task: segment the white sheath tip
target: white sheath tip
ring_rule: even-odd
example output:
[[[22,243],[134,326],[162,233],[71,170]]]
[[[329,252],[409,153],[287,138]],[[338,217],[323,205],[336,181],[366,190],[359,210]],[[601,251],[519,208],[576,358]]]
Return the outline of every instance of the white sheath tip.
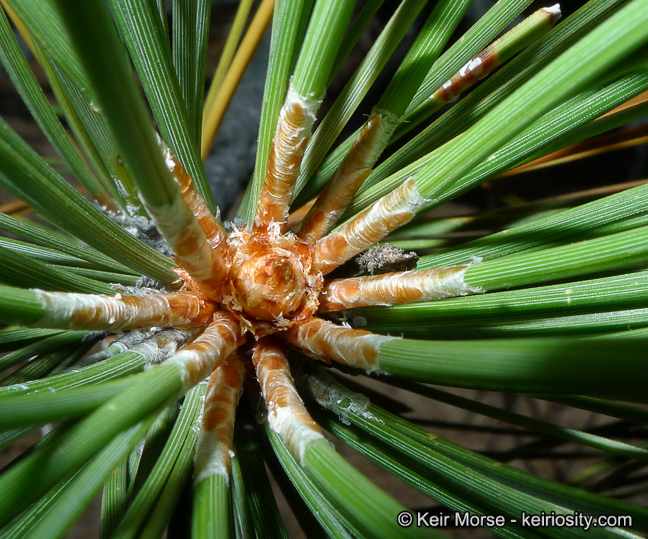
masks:
[[[313,443],[322,439],[325,439],[323,435],[299,418],[295,416],[292,410],[288,407],[270,406],[268,417],[268,422],[271,429],[281,435],[287,442],[298,458],[299,462],[302,463],[306,449]]]
[[[560,4],[555,4],[555,5],[543,8],[543,10],[549,14],[558,17],[562,16],[561,15],[561,11]]]
[[[197,484],[206,479],[212,476],[223,476],[229,484],[229,476],[231,453],[226,446],[222,444],[219,438],[219,433],[201,429],[196,449],[194,464],[194,484]]]

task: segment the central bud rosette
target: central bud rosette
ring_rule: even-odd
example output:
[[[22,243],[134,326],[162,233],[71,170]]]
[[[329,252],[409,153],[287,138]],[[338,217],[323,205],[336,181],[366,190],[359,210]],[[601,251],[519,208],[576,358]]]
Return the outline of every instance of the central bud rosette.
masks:
[[[322,287],[323,277],[313,267],[311,246],[291,234],[284,235],[270,231],[264,234],[255,233],[251,234],[241,229],[231,235],[229,241],[229,272],[227,288],[223,297],[223,305],[240,318],[245,326],[257,336],[265,335],[288,327],[297,321],[310,317],[316,312],[318,304],[317,299]]]

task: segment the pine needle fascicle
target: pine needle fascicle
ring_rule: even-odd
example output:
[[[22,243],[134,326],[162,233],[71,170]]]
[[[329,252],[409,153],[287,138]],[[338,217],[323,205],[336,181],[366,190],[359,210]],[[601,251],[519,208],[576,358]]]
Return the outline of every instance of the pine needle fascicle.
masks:
[[[264,91],[254,172],[238,212],[246,222],[248,227],[252,226],[256,215],[257,205],[264,181],[280,111],[285,98],[285,91],[305,32],[312,8],[312,0],[302,0],[289,3],[283,2],[275,3],[275,12],[273,17],[272,36],[270,47],[270,55]]]
[[[304,219],[299,232],[303,237],[318,239],[330,231],[376,163],[403,119],[407,108],[433,62],[439,55],[446,40],[450,37],[452,29],[469,5],[465,3],[439,3],[381,98],[372,110],[369,119],[362,128],[349,151]],[[429,98],[426,103],[434,103],[433,108],[440,108],[445,104],[456,99],[466,89],[504,62],[538,36],[550,29],[560,15],[560,10],[541,9],[487,48],[471,60]]]
[[[195,133],[199,122],[197,117],[193,127],[188,121],[189,114],[185,106],[173,63],[169,43],[165,38],[159,16],[150,1],[130,0],[126,2],[111,2],[113,12],[123,38],[131,53],[131,57],[134,62],[162,137],[171,148],[195,183],[196,189],[213,214],[216,209],[200,158],[200,152]],[[202,106],[202,99],[198,100],[202,83],[196,80],[191,82],[196,94],[192,108]],[[195,76],[199,77],[203,69],[204,57],[196,60]],[[129,79],[122,74],[118,80],[124,83]],[[196,51],[204,45],[196,43]],[[190,22],[195,30],[195,21]],[[141,114],[136,119],[143,121]],[[134,177],[142,177],[132,172]],[[140,191],[145,192],[138,184]]]
[[[11,31],[7,18],[3,11],[0,15],[0,53],[3,65],[8,69],[14,83],[39,125],[61,157],[63,157],[76,176],[101,205],[110,205],[112,201],[72,143],[48,102],[19,47]]]
[[[648,453],[645,449],[580,430],[565,427],[492,406],[455,395],[451,393],[434,388],[424,386],[420,384],[407,382],[398,382],[398,385],[419,395],[488,417],[513,425],[519,426],[547,436],[557,437],[569,441],[587,445],[612,454],[643,461],[648,460]]]
[[[346,529],[352,529],[353,525],[339,512],[322,491],[305,472],[280,435],[279,435],[266,426],[266,432],[281,466],[288,475],[291,481],[325,531],[332,537],[343,539],[352,537]]]
[[[315,119],[325,93],[329,75],[339,46],[339,41],[350,18],[355,1],[347,0],[336,0],[328,3],[319,2],[315,4],[280,114],[257,207],[254,225],[254,230],[267,230],[272,223],[277,223],[281,229],[285,229],[290,204],[306,146],[312,130]]]
[[[35,537],[45,535],[52,537],[63,537],[68,530],[91,502],[99,491],[105,479],[119,462],[136,446],[154,419],[151,417],[120,433],[88,463],[56,497],[47,512],[30,533]]]
[[[498,2],[463,36],[438,59],[427,74],[424,81],[425,86],[434,85],[430,88],[422,91],[423,83],[419,88],[416,95],[409,108],[415,103],[417,104],[424,100],[445,82],[454,73],[486,46],[529,4],[531,0],[508,0],[504,2]],[[298,207],[304,204],[322,188],[342,161],[349,150],[358,133],[356,132],[331,153],[319,169],[318,173],[306,185],[302,184],[301,189],[294,201],[294,207]]]
[[[0,144],[0,154],[2,158],[0,169],[0,184],[19,198],[25,201],[40,214],[59,227],[86,242],[104,254],[163,283],[169,283],[178,279],[171,269],[174,265],[173,261],[132,236],[93,205],[65,181],[19,138],[8,125],[4,124]],[[60,207],[66,207],[65,215],[60,212]]]
[[[493,511],[509,511],[508,503],[500,506],[502,496],[515,496],[522,493],[531,497],[526,503],[538,504],[538,512],[543,504],[556,505],[585,512],[589,514],[634,514],[633,525],[642,530],[648,523],[648,512],[643,508],[562,485],[509,466],[464,448],[383,410],[370,402],[368,398],[349,390],[319,368],[314,374],[311,370],[299,383],[320,406],[337,414],[342,421],[351,423],[404,455],[405,461],[414,458],[431,472],[435,469],[433,477],[442,486],[448,486],[457,481],[457,473],[478,474],[470,481],[463,481],[461,487],[452,489],[455,494],[461,495]],[[475,490],[478,484],[486,490],[479,493]],[[486,491],[491,488],[499,493],[494,496]],[[509,491],[510,486],[517,487]],[[498,505],[497,509],[491,504]]]
[[[401,118],[405,108],[432,64],[471,2],[457,2],[442,2],[437,5],[389,85],[381,101],[374,108],[357,139],[352,153],[347,154],[344,163],[348,163],[347,168],[341,163],[338,173],[344,169],[344,175],[328,182],[325,192],[335,192],[340,190],[338,183],[350,182],[348,176],[354,176],[353,185],[357,184],[370,170],[373,165],[368,159],[375,161]],[[374,82],[404,36],[404,32],[418,14],[423,5],[403,2],[396,11],[314,134],[305,152],[304,160],[296,186],[297,191],[319,165],[364,96]],[[317,240],[330,230],[310,232],[315,225],[312,221],[319,205],[321,213],[329,214],[325,202],[320,200],[300,224],[299,236]],[[354,193],[350,192],[344,198],[351,198]],[[333,199],[339,203],[339,195]],[[399,109],[398,100],[402,103]],[[337,210],[340,214],[343,208]]]
[[[613,495],[609,498],[533,475],[454,444],[380,408],[325,374],[325,369],[287,360],[288,346],[350,374],[389,375],[393,386],[403,385],[459,407],[541,433],[541,439],[527,444],[516,428],[517,446],[503,458],[561,457],[563,442],[580,442],[584,458],[605,454],[645,462],[648,448],[630,443],[647,421],[643,408],[614,401],[645,403],[646,278],[648,214],[645,210],[645,186],[610,186],[599,192],[456,219],[437,219],[398,230],[424,212],[495,176],[645,116],[648,73],[643,49],[648,39],[648,0],[593,0],[554,30],[558,7],[545,8],[485,49],[531,0],[500,0],[461,40],[440,54],[470,1],[440,1],[372,112],[350,154],[344,157],[358,132],[328,152],[424,4],[418,0],[404,0],[310,141],[321,103],[337,69],[383,0],[369,0],[351,24],[355,0],[277,0],[254,176],[240,211],[248,226],[232,223],[232,242],[216,214],[200,157],[205,56],[211,3],[205,0],[174,1],[172,27],[162,0],[127,0],[73,5],[63,0],[12,0],[11,15],[40,60],[60,106],[49,106],[3,18],[0,22],[0,53],[62,158],[42,159],[6,124],[0,125],[0,183],[25,202],[6,211],[32,211],[61,230],[0,215],[0,226],[21,238],[0,240],[0,323],[23,325],[0,331],[0,370],[19,367],[0,383],[0,449],[55,421],[55,428],[0,474],[0,535],[64,535],[103,484],[102,536],[288,536],[265,468],[268,464],[295,510],[318,509],[299,523],[335,537],[442,536],[441,530],[402,525],[396,517],[414,515],[375,485],[333,449],[319,426],[450,510],[518,519],[521,514],[629,515],[636,531],[648,531],[648,510],[621,500],[646,488],[640,464],[606,460],[573,479]],[[308,255],[309,302],[295,317],[282,311],[274,322],[261,324],[233,295],[237,241],[259,242],[277,251],[285,234]],[[619,419],[590,431],[572,429],[415,385],[411,381],[532,395]],[[418,270],[352,276],[352,258],[389,237],[445,249],[421,258]],[[205,107],[213,137],[253,49],[271,18],[273,0],[264,0],[235,61],[224,57],[220,96]],[[512,61],[381,164],[377,162],[387,147],[486,73],[492,55]],[[502,537],[583,536],[579,528],[527,529],[513,525],[489,527]],[[318,192],[333,174],[335,178],[298,232],[290,209]],[[236,416],[248,355],[257,375],[245,388],[266,424],[259,428],[246,400]],[[631,530],[593,526],[587,535],[628,537]],[[472,241],[456,246],[457,239],[430,236],[468,230]],[[71,172],[87,182],[88,189],[73,189],[61,175]],[[74,135],[67,135],[55,115],[62,111]],[[79,360],[103,338],[105,349]],[[249,3],[245,0],[238,17],[241,29]],[[460,428],[458,423],[431,421],[433,426]],[[86,192],[102,203],[99,209],[85,198]],[[482,238],[484,224],[498,232]],[[28,327],[56,327],[52,334]],[[257,342],[247,343],[252,324]]]
[[[231,528],[229,499],[230,493],[229,485],[231,472],[231,461],[235,415],[244,375],[243,357],[239,353],[216,368],[210,377],[202,412],[202,416],[194,460],[193,500],[192,519],[192,534],[196,537],[221,537],[228,536]]]
[[[183,186],[172,175],[181,164],[163,157],[152,129],[147,129],[147,114],[136,84],[128,68],[127,59],[121,48],[108,11],[105,5],[101,11],[90,9],[86,12],[61,10],[76,43],[86,51],[82,61],[91,83],[94,94],[109,123],[110,128],[119,145],[125,164],[129,168],[148,210],[152,215],[158,228],[176,254],[178,259],[200,288],[209,296],[218,297],[222,278],[225,271],[224,262],[217,251],[213,250],[205,231],[192,212],[189,201],[184,198],[181,190]],[[97,69],[100,56],[111,65],[110,70]],[[222,235],[221,226],[214,223],[213,230]],[[97,47],[98,36],[102,36],[103,47]],[[195,174],[185,180],[190,186]],[[93,25],[83,23],[89,17]]]
[[[173,2],[173,19],[175,23],[172,27],[173,32],[172,41],[172,58],[182,97],[186,107],[188,126],[193,130],[196,146],[200,145],[207,48],[210,28],[211,4],[208,0],[194,0],[187,2]],[[202,193],[204,196],[209,193]]]
[[[253,358],[263,397],[267,407],[267,418],[270,427],[281,436],[307,473],[314,479],[320,488],[335,499],[336,503],[363,533],[380,536],[389,531],[396,532],[399,528],[390,516],[398,514],[405,509],[374,485],[341,458],[325,439],[320,429],[308,413],[296,389],[291,375],[286,356],[276,342],[267,337],[260,341],[255,349]],[[368,517],[367,505],[360,498],[371,498],[371,508],[381,507],[382,519],[375,512],[373,518]],[[342,487],[340,481],[342,477],[350,478],[348,474],[353,474],[355,480]],[[364,497],[359,497],[360,489],[364,492]]]

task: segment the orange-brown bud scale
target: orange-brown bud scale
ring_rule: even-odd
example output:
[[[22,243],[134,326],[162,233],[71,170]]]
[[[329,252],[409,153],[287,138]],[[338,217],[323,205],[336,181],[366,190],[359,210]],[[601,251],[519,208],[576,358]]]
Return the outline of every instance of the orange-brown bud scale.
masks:
[[[391,193],[383,197],[362,213],[336,231],[317,242],[314,254],[315,264],[318,270],[326,274],[361,252],[365,250],[397,228],[412,219],[415,215],[416,211],[422,207],[426,201],[421,195],[417,188],[414,180],[410,179]]]
[[[492,47],[489,47],[483,51],[468,62],[454,75],[447,81],[432,95],[430,99],[442,105],[455,101],[464,91],[481,79],[485,77],[500,65],[499,57]]]
[[[244,230],[231,237],[230,242],[229,276],[223,299],[224,305],[232,312],[241,317],[243,325],[258,336],[268,333],[310,316],[317,310],[317,300],[322,284],[322,277],[313,268],[311,247],[291,234],[283,235],[271,231],[267,234],[258,232],[249,233]]]
[[[298,236],[308,241],[313,242],[323,237],[331,231],[372,169],[388,139],[383,114],[374,111],[358,135],[351,148],[315,203],[308,213],[297,232]]]
[[[273,338],[267,337],[259,341],[254,350],[253,361],[264,398],[268,408],[268,420],[271,428],[281,435],[294,454],[301,458],[308,444],[323,437],[321,430],[311,417],[305,408],[296,388],[290,372],[287,360],[279,344]]]
[[[231,455],[232,443],[236,409],[245,372],[242,353],[237,352],[215,368],[210,378],[204,403],[200,436],[196,450],[195,467],[195,483],[211,475],[218,474],[228,476],[231,469]]]
[[[372,371],[378,369],[377,360],[379,351],[382,343],[393,338],[374,334],[368,331],[354,329],[342,327],[323,319],[313,317],[305,321],[297,324],[281,334],[286,341],[313,356],[324,361],[333,360],[346,365]]]
[[[202,326],[210,321],[215,311],[214,303],[186,293],[154,294],[139,296],[129,296],[118,294],[114,296],[93,295],[59,292],[48,292],[34,290],[45,311],[44,317],[33,325],[41,327],[59,327],[69,329],[108,330],[125,330],[155,327],[171,327],[184,328]]]
[[[183,377],[185,388],[191,388],[206,378],[223,360],[231,355],[244,341],[244,335],[237,320],[232,314],[220,311],[215,314],[212,321],[200,336],[165,362],[164,365],[174,364],[179,366]]]
[[[207,431],[214,431],[220,429],[232,429],[234,422],[233,411],[236,406],[245,371],[242,361],[243,357],[236,354],[214,369],[210,379],[205,399],[202,420],[202,427]]]
[[[178,197],[174,202],[162,208],[147,208],[166,241],[175,254],[176,260],[191,276],[195,284],[205,296],[217,301],[220,297],[220,288],[224,266],[217,253],[213,251],[202,229],[194,217],[189,207],[182,197]]]
[[[179,186],[181,194],[191,209],[205,235],[207,240],[213,249],[223,255],[227,248],[227,233],[224,227],[213,215],[199,193],[195,189],[192,179],[178,160],[177,157],[169,151],[164,155],[168,166]]]
[[[471,287],[465,283],[463,276],[469,265],[462,266],[390,273],[382,275],[335,280],[325,283],[320,298],[320,312],[331,312],[351,308],[356,308],[377,305],[387,306],[418,301],[426,301],[458,296],[479,292],[478,288]]]
[[[271,223],[277,223],[281,231],[285,231],[293,191],[299,172],[304,153],[315,119],[315,113],[319,105],[318,101],[300,96],[293,90],[289,88],[280,116],[269,158],[268,166],[258,204],[254,228],[263,231],[267,230]]]
[[[191,275],[193,283],[205,296],[218,301],[220,298],[220,289],[227,273],[227,268],[223,259],[226,249],[227,232],[211,213],[201,196],[196,192],[191,178],[163,141],[157,138],[163,153],[167,167],[178,184],[181,196],[170,207],[160,208],[148,208],[167,242],[175,254],[180,265]]]

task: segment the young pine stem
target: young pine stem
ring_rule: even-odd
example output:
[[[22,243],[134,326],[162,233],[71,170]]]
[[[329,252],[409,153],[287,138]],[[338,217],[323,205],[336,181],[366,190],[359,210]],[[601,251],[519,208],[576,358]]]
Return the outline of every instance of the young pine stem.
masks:
[[[285,340],[310,355],[325,361],[333,360],[352,367],[364,369],[370,372],[377,370],[377,359],[380,348],[384,342],[392,340],[394,338],[374,334],[367,331],[342,327],[323,319],[313,317],[303,322],[295,325],[282,335]]]
[[[268,423],[271,429],[280,434],[295,456],[301,461],[306,450],[312,443],[325,439],[320,428],[309,415],[297,391],[289,369],[288,362],[279,344],[270,337],[266,337],[259,341],[254,351],[253,360],[264,399],[268,408]]]
[[[319,312],[331,312],[344,309],[380,305],[391,305],[421,301],[428,301],[477,293],[482,290],[478,287],[471,287],[464,282],[464,275],[469,265],[416,271],[397,272],[374,276],[334,280],[325,283],[321,294]]]
[[[328,273],[356,255],[365,250],[394,230],[411,220],[419,209],[426,203],[426,199],[422,197],[413,179],[409,179],[390,194],[384,196],[369,208],[336,231],[323,238],[316,243],[314,254],[315,265],[324,274]]]
[[[210,320],[215,309],[212,303],[186,293],[155,294],[140,296],[124,296],[120,294],[109,296],[32,290],[42,309],[42,316],[30,323],[34,326],[66,329],[123,330],[157,327],[173,327],[182,328],[202,326]]]
[[[231,454],[235,414],[241,388],[245,372],[244,365],[244,357],[238,353],[216,366],[211,375],[204,403],[198,443],[196,448],[194,478],[194,482],[196,489],[205,480],[214,475],[220,475],[228,480],[231,469]]]

